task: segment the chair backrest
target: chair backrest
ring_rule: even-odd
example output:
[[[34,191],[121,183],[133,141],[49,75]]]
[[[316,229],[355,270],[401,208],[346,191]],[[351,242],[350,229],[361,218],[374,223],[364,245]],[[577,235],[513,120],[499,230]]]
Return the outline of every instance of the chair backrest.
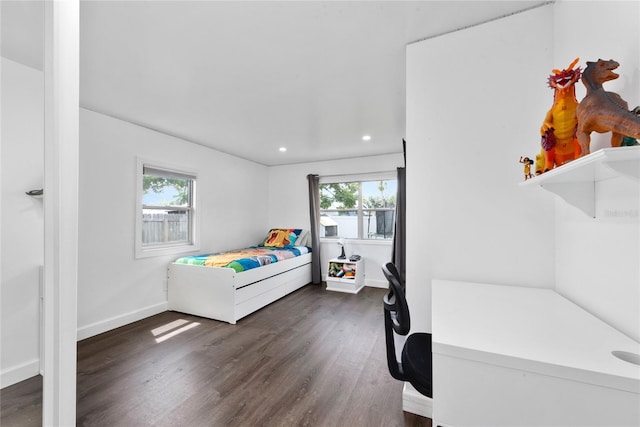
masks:
[[[405,286],[394,264],[390,262],[381,267],[383,272],[389,283],[389,289],[383,300],[384,301],[385,315],[389,316],[393,330],[398,334],[403,336],[407,335],[410,329],[410,316],[405,294]]]
[[[388,293],[383,297],[386,350],[388,368],[392,377],[401,381],[406,381],[402,364],[397,358],[394,333],[405,336],[407,335],[410,329],[410,320],[407,302],[406,301],[403,283],[394,264],[388,263],[381,268],[389,284]]]
[[[387,262],[383,267],[383,273],[386,268],[387,272],[385,274],[388,278],[387,274],[389,274],[397,280],[397,281],[401,286],[404,291],[405,287],[405,284],[396,266],[391,262]]]
[[[395,379],[411,383],[415,389],[425,396],[432,397],[432,377],[431,334],[418,332],[408,336],[403,345],[400,360],[396,351],[396,334],[406,336],[410,329],[410,319],[407,301],[405,295],[405,285],[393,263],[387,263],[381,268],[389,283],[389,290],[383,299],[387,363],[390,374]]]

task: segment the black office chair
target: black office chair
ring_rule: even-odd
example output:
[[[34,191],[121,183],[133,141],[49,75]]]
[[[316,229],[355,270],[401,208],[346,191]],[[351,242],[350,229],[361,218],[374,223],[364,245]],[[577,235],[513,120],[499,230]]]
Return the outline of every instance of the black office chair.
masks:
[[[384,307],[386,346],[388,367],[392,377],[398,380],[408,382],[419,392],[424,395],[432,398],[432,338],[430,333],[415,333],[408,335],[410,328],[410,317],[405,294],[405,286],[394,264],[388,263],[382,267],[383,272],[389,283],[389,290],[383,299]],[[407,336],[401,355],[401,361],[397,361],[394,337],[394,332],[402,336]]]

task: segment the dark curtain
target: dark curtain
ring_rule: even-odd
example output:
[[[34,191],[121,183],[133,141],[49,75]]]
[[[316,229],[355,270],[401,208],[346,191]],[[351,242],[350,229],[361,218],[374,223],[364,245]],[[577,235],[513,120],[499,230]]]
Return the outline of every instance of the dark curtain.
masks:
[[[405,280],[406,266],[406,142],[403,138],[403,150],[405,167],[397,168],[397,186],[396,207],[395,222],[391,262],[394,263],[403,281]]]
[[[312,258],[312,283],[317,284],[321,284],[320,244],[319,235],[320,220],[319,218],[320,208],[319,185],[319,175],[308,174],[307,176],[309,188],[309,201],[310,223],[311,238]]]
[[[395,265],[403,281],[405,280],[406,264],[405,254],[406,240],[406,168],[397,168],[397,188],[396,205],[395,224],[392,257],[392,261]]]

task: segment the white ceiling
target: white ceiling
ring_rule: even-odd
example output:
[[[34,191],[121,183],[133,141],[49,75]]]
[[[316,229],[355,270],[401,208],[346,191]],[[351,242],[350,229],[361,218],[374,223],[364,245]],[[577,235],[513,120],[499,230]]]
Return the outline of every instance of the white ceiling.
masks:
[[[80,30],[80,102],[83,107],[148,127],[266,165],[275,165],[402,152],[405,124],[405,48],[408,43],[452,31],[546,3],[542,1],[357,1],[101,1],[81,1]],[[38,68],[38,55],[31,52],[38,41],[38,32],[15,23],[19,20],[43,22],[35,7],[4,0],[2,4],[2,47],[4,56]],[[446,57],[433,66],[447,67]],[[372,135],[371,142],[361,141],[364,134]],[[281,146],[287,147],[285,154],[278,151]]]

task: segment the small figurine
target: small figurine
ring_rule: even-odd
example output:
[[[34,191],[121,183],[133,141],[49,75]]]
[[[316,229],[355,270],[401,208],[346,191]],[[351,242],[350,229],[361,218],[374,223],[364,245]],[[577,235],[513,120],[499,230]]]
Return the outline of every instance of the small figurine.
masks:
[[[639,142],[634,138],[628,136],[624,136],[621,143],[621,146],[635,146],[640,145],[640,142]]]
[[[537,155],[536,153],[535,168],[535,174],[536,176],[540,175],[544,172],[544,168],[545,162],[544,157],[542,153],[538,153]]]
[[[544,160],[544,164],[542,168],[541,168],[543,172],[547,172],[551,169],[557,164],[555,160],[555,153],[556,141],[555,130],[553,127],[549,127],[544,133],[541,137],[541,154]]]
[[[545,164],[543,170],[545,172],[577,158],[581,152],[576,135],[577,120],[575,111],[578,106],[575,85],[580,79],[581,73],[580,67],[573,68],[581,58],[577,58],[563,70],[553,70],[547,81],[553,92],[553,104],[547,113],[540,129],[540,135],[543,139],[543,146],[541,150]],[[553,134],[553,150],[545,150],[544,143],[548,138],[550,129]]]
[[[524,164],[524,172],[525,180],[530,179],[528,178],[533,178],[533,174],[531,172],[531,165],[535,164],[534,163],[530,158],[521,156],[519,162]]]
[[[635,146],[640,145],[640,142],[635,139],[635,138],[628,136],[624,136],[622,140],[621,146]],[[629,110],[637,116],[640,116],[640,106],[636,106],[633,110]]]
[[[612,131],[611,147],[621,146],[624,136],[632,138],[640,138],[640,117],[635,109],[629,112],[627,102],[622,99],[619,94],[605,91],[602,83],[616,79],[620,76],[612,70],[619,68],[619,63],[611,59],[607,60],[600,59],[596,62],[587,62],[587,66],[582,77],[582,81],[586,88],[586,95],[581,101],[576,111],[578,121],[577,136],[581,149],[581,155],[590,154],[590,132],[606,133]]]

